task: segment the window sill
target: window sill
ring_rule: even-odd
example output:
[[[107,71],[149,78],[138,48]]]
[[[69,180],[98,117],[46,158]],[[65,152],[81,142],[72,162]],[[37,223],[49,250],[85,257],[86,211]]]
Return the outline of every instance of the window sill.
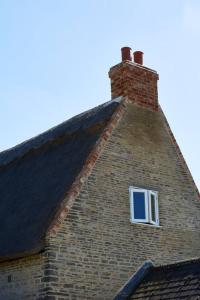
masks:
[[[130,221],[131,225],[140,225],[138,226],[142,225],[140,226],[146,226],[154,228],[162,228],[162,226],[158,225],[151,224],[145,223],[133,222],[131,219]]]

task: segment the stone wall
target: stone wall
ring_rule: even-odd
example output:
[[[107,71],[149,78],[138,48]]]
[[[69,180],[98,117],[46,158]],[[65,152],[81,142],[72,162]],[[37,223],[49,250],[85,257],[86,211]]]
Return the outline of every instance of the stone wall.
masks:
[[[97,300],[112,299],[116,292],[146,259],[151,259],[156,264],[164,264],[199,256],[200,240],[200,201],[188,172],[183,162],[177,154],[176,146],[171,142],[171,138],[165,123],[162,113],[153,111],[139,107],[130,103],[127,111],[109,139],[92,172],[74,203],[58,232],[49,238],[48,243],[49,263],[46,271],[48,275],[49,295],[53,299],[93,299]],[[155,227],[151,225],[133,224],[130,221],[129,186],[141,187],[158,191],[159,195],[159,205],[160,227]]]
[[[0,263],[0,300],[25,300],[40,299],[40,294],[43,289],[43,283],[42,276],[44,272],[43,268],[44,264],[43,265],[44,260],[42,255],[38,255],[30,256],[26,258],[19,259],[7,262]]]

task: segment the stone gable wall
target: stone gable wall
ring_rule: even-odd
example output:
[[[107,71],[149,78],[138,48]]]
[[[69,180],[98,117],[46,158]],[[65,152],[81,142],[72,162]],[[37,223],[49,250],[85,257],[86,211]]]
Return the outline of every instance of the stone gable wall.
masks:
[[[153,112],[129,103],[128,110],[112,134],[87,181],[83,185],[81,192],[74,203],[58,232],[49,238],[47,256],[50,252],[48,282],[51,299],[84,299],[107,300],[112,298],[120,287],[127,281],[132,274],[146,259],[150,259],[156,264],[164,264],[199,256],[200,240],[200,201],[188,173],[178,155],[164,124],[162,112]],[[150,189],[157,190],[159,194],[159,204],[160,228],[149,225],[130,224],[130,209],[128,189],[130,185]]]

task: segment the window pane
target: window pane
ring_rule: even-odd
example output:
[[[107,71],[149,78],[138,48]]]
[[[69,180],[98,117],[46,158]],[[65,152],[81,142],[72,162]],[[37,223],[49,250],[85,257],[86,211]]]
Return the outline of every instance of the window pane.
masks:
[[[145,194],[142,192],[135,192],[133,193],[134,205],[134,218],[137,219],[144,219],[146,218],[145,211]]]
[[[156,222],[156,214],[155,199],[155,195],[153,194],[151,194],[151,217],[153,222]]]

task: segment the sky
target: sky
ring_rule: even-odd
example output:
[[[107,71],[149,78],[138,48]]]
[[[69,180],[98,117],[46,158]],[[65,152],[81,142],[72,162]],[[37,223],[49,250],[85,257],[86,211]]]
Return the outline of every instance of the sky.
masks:
[[[124,46],[129,46],[134,50],[140,50],[144,52],[144,65],[154,69],[159,73],[159,102],[165,114],[197,185],[200,189],[200,133],[200,1],[196,0],[139,0],[47,0],[0,0],[0,133],[0,151],[7,149],[52,127],[83,111],[110,100],[110,82],[108,76],[109,68],[121,61],[120,49]]]

